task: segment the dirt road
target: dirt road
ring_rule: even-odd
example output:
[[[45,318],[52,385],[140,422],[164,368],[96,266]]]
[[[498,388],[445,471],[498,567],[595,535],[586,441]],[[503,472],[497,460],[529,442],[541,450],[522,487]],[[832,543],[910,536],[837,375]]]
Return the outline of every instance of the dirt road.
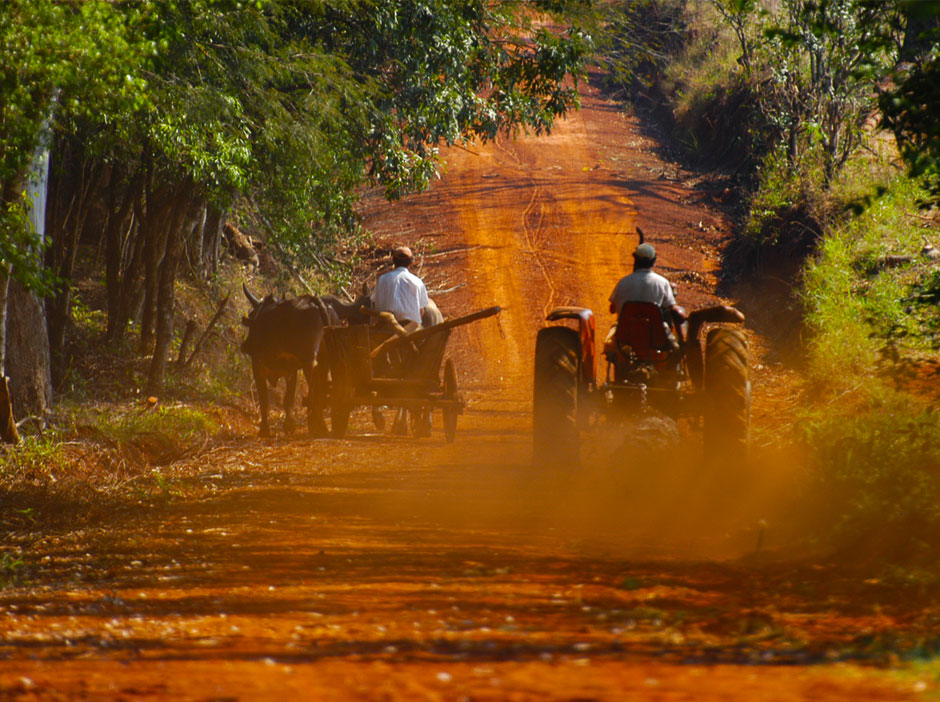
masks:
[[[427,194],[367,212],[367,224],[389,241],[410,243],[422,252],[422,273],[446,315],[501,303],[503,314],[457,331],[451,342],[469,404],[454,445],[444,444],[437,416],[433,437],[418,442],[375,433],[364,413],[355,415],[348,440],[244,440],[168,470],[164,489],[104,525],[28,539],[30,580],[0,591],[0,700],[899,700],[916,698],[935,684],[926,673],[885,674],[875,666],[896,643],[933,639],[937,604],[827,564],[789,564],[755,559],[793,535],[776,522],[767,494],[778,494],[786,477],[759,483],[764,493],[734,496],[754,509],[736,510],[708,485],[711,477],[687,454],[675,465],[631,466],[625,437],[590,433],[598,460],[572,474],[542,473],[530,461],[531,363],[535,333],[550,306],[569,303],[590,305],[607,326],[606,299],[613,284],[627,269],[638,221],[660,252],[660,268],[679,285],[681,300],[690,308],[714,299],[716,252],[725,225],[690,179],[657,157],[639,122],[588,91],[584,108],[550,136],[447,152],[448,172]],[[761,367],[755,374],[756,402],[783,370]],[[756,419],[769,422],[766,405],[757,404]],[[694,431],[685,443],[695,453]]]

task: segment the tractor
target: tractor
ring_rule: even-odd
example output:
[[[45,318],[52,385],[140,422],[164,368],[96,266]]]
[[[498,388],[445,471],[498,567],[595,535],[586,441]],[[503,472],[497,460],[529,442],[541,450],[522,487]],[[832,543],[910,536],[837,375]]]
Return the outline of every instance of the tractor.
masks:
[[[616,326],[603,345],[606,375],[598,378],[595,336],[595,320],[592,310],[579,307],[556,307],[546,318],[551,324],[538,331],[535,354],[533,420],[536,460],[557,463],[578,463],[579,430],[599,414],[614,418],[654,413],[677,420],[681,417],[701,418],[706,455],[718,456],[746,451],[749,431],[750,389],[747,340],[742,328],[745,315],[731,306],[717,305],[693,311],[677,329],[675,337],[667,330],[660,307],[651,303],[627,302],[620,311]]]

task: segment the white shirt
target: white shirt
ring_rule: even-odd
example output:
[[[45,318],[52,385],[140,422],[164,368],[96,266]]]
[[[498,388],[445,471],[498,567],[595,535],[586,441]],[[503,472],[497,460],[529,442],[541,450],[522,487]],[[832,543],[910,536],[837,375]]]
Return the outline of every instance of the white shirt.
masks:
[[[626,302],[645,302],[655,304],[665,311],[677,303],[676,302],[671,285],[667,279],[649,269],[640,269],[624,277],[618,282],[609,298],[617,315]]]
[[[376,311],[393,313],[397,319],[421,323],[421,312],[428,304],[428,295],[426,287],[422,280],[413,274],[405,267],[399,267],[380,276],[374,289],[370,295]]]

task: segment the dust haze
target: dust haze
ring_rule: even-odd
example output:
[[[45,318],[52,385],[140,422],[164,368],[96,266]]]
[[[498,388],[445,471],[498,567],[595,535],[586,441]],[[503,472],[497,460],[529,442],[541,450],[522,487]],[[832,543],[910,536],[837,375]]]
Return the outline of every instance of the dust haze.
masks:
[[[579,465],[535,463],[529,417],[517,412],[468,418],[473,426],[463,429],[455,445],[436,448],[431,470],[409,465],[406,457],[415,447],[403,448],[392,462],[404,461],[396,490],[363,497],[362,511],[373,516],[451,530],[453,538],[475,539],[482,531],[508,544],[550,546],[575,555],[595,555],[619,558],[713,560],[787,557],[802,550],[810,529],[809,491],[798,459],[778,451],[756,449],[748,456],[728,456],[710,460],[703,459],[700,434],[690,427],[652,416],[599,421],[581,433]]]

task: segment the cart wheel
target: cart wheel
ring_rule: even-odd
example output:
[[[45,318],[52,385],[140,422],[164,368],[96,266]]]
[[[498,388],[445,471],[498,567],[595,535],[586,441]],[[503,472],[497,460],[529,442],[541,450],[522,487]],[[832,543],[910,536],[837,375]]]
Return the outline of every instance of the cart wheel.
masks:
[[[445,399],[450,400],[457,400],[457,380],[455,368],[452,359],[447,359],[444,366],[443,393]],[[445,438],[448,443],[453,443],[455,439],[456,433],[457,419],[459,412],[456,407],[446,407],[442,409]]]

